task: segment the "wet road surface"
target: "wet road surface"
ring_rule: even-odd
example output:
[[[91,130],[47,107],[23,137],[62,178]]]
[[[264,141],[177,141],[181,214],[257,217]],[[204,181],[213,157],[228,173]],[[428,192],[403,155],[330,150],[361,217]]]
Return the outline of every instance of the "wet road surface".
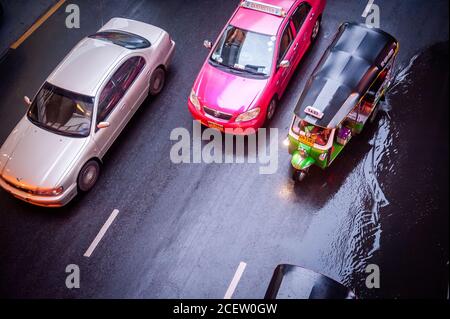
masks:
[[[0,297],[116,298],[222,298],[241,260],[247,264],[233,298],[262,298],[276,264],[287,263],[302,265],[350,285],[363,298],[446,297],[448,284],[448,1],[375,1],[381,8],[381,27],[398,38],[401,46],[397,67],[398,76],[377,121],[353,141],[327,171],[314,170],[302,185],[294,185],[289,176],[289,157],[281,142],[287,133],[295,103],[309,75],[341,22],[346,20],[361,21],[366,1],[329,1],[324,16],[320,38],[299,67],[271,125],[279,130],[279,169],[274,175],[259,175],[257,164],[172,164],[169,155],[173,142],[168,139],[174,127],[192,128],[192,121],[186,103],[191,86],[207,54],[202,45],[203,39],[215,39],[239,1],[137,1],[75,1],[81,8],[81,28],[69,30],[64,27],[65,14],[62,7],[16,50],[10,52],[0,64],[0,144],[26,111],[21,99],[25,95],[33,95],[50,72],[81,38],[95,31],[111,17],[120,16],[155,24],[169,31],[178,46],[166,87],[161,95],[145,102],[105,158],[102,175],[94,190],[62,209],[50,210],[27,205],[0,191]],[[82,256],[114,209],[121,211],[90,258]],[[369,264],[378,264],[381,272],[381,288],[369,290],[365,285],[365,267]],[[68,290],[65,285],[67,264],[78,264],[81,270],[81,289]]]

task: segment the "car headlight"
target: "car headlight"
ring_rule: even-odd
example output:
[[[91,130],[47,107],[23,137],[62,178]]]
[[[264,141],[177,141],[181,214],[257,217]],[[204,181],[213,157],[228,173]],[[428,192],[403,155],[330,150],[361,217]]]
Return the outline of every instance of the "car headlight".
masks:
[[[261,108],[257,107],[256,108],[241,114],[236,118],[236,122],[243,122],[252,120],[256,118],[260,113],[260,109]]]
[[[201,106],[197,96],[194,91],[195,90],[192,90],[190,96],[190,102],[193,104],[197,111],[200,111],[201,110]]]
[[[64,190],[63,186],[60,186],[60,187],[52,189],[38,189],[35,191],[33,192],[37,195],[44,196],[57,196],[63,193]]]

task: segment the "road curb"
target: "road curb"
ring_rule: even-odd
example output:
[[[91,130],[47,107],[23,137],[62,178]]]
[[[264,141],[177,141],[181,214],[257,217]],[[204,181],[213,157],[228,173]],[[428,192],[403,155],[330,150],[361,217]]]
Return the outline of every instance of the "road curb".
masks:
[[[12,46],[21,38],[37,23],[53,8],[61,1],[56,0],[52,0],[50,4],[44,9],[43,13],[39,14],[34,21],[33,20],[30,24],[20,36],[12,41],[8,45],[5,49],[0,48],[0,63],[3,62],[3,61],[10,51],[13,50]],[[1,21],[1,25],[2,24],[6,21]]]

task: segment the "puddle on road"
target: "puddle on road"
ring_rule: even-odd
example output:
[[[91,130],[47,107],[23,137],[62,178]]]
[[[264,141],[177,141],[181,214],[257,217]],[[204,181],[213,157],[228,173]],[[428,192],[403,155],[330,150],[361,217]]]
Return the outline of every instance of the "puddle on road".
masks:
[[[390,204],[389,198],[385,194],[380,178],[389,175],[397,175],[396,166],[392,159],[396,157],[398,151],[397,147],[400,131],[390,114],[393,108],[400,108],[406,105],[392,105],[393,97],[398,102],[400,96],[408,95],[411,85],[416,77],[413,73],[415,64],[420,55],[415,55],[404,66],[398,66],[395,78],[386,96],[386,101],[380,103],[381,112],[372,138],[368,143],[372,146],[358,166],[349,175],[338,192],[323,209],[323,218],[330,217],[330,211],[338,209],[341,214],[348,214],[337,228],[336,233],[341,234],[341,238],[333,238],[331,254],[321,257],[322,261],[327,260],[326,265],[322,265],[326,272],[337,277],[343,283],[351,287],[360,287],[364,285],[366,266],[370,264],[375,252],[379,250],[382,231],[380,220],[380,210]],[[347,203],[348,199],[352,204]]]

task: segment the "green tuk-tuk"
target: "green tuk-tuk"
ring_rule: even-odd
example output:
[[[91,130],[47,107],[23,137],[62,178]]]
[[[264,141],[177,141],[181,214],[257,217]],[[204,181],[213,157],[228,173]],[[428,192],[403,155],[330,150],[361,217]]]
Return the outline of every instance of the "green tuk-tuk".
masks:
[[[292,156],[291,162],[294,169],[293,178],[297,181],[302,181],[307,175],[308,171],[313,164],[325,170],[331,164],[353,136],[361,132],[367,121],[374,121],[379,107],[379,104],[391,82],[394,62],[399,49],[399,44],[395,38],[383,31],[354,23],[342,23],[333,41],[324,54],[307,83],[295,109],[295,113],[288,135],[289,151]]]

